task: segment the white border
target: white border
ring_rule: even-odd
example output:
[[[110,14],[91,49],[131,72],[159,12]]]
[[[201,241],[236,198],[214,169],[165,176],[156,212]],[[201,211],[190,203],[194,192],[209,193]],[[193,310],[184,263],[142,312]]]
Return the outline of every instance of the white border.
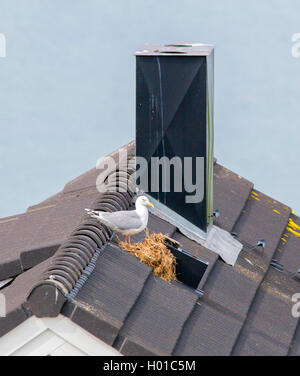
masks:
[[[55,318],[43,318],[31,317],[14,329],[2,337],[0,339],[0,355],[8,356],[13,354],[45,332],[50,330],[53,334],[54,337],[59,336],[66,343],[75,347],[85,354],[93,356],[117,356],[121,355],[118,351],[113,348],[80,327],[67,318],[61,315]],[[49,353],[53,350],[49,343]],[[30,353],[25,355],[31,355]]]

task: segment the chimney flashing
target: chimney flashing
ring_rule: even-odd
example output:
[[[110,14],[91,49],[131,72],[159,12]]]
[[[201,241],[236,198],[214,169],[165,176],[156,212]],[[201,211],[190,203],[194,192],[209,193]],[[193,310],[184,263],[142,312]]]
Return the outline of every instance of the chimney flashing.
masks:
[[[154,206],[154,208],[149,208],[150,213],[151,212],[156,216],[175,226],[184,234],[189,234],[186,236],[200,244],[200,242],[205,240],[208,232],[205,232],[180,215],[148,194],[143,192],[143,195],[147,196]],[[209,225],[208,231],[209,229],[212,225]]]
[[[177,227],[180,232],[187,237],[192,240],[213,252],[218,254],[227,264],[234,266],[241,250],[243,249],[243,244],[232,236],[228,231],[222,229],[216,225],[210,224],[206,233],[181,216],[153,198],[153,197],[143,193],[145,195],[154,203],[154,208],[148,209],[151,213]]]

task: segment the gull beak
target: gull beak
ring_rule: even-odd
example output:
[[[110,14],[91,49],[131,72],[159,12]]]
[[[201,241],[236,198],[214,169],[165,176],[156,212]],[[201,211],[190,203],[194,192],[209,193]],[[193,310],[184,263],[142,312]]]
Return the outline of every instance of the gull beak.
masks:
[[[146,203],[146,205],[151,207],[154,208],[154,205],[153,204],[149,202],[150,203]]]

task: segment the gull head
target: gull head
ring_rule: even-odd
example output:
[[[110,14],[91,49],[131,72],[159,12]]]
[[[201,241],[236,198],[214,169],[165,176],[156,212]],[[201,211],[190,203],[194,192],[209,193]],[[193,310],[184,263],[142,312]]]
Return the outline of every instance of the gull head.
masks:
[[[146,207],[148,206],[153,208],[154,206],[149,200],[146,196],[141,196],[137,198],[135,205],[137,209],[142,206]]]

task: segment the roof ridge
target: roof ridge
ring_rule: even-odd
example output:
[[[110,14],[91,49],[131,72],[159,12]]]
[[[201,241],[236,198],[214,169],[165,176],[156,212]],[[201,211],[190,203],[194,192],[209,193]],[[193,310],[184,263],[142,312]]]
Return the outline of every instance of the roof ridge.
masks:
[[[84,271],[90,266],[95,254],[107,244],[112,235],[112,231],[102,224],[85,214],[82,221],[73,231],[68,238],[58,249],[52,258],[51,262],[41,275],[39,280],[31,289],[27,297],[28,308],[38,317],[56,317],[60,312],[69,294],[71,294],[74,288],[78,289],[82,283],[76,285],[82,275],[86,274]],[[93,210],[99,210],[111,212],[121,210],[128,209],[132,203],[132,199],[135,194],[135,190],[130,180],[131,175],[135,170],[132,163],[133,159],[133,151],[126,154],[126,161],[120,159],[118,164],[114,170],[108,175],[103,183],[108,182],[105,192],[99,194],[99,198],[95,200],[92,206]],[[131,144],[127,147],[130,148]]]

